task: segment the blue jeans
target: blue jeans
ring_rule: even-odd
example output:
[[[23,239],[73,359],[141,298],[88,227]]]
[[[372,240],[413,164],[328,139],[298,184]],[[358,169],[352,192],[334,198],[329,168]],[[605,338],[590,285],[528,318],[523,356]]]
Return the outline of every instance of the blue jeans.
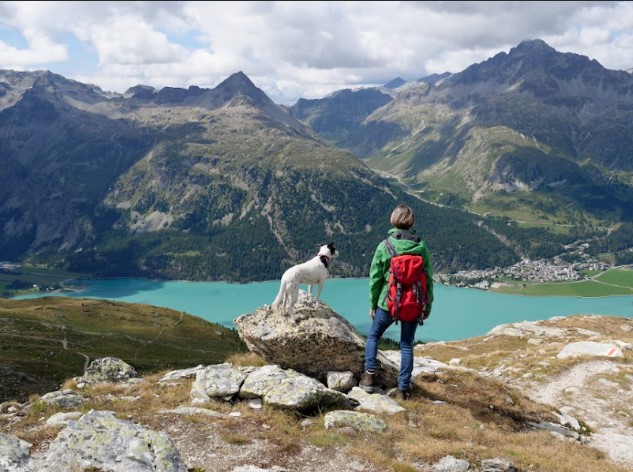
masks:
[[[401,330],[400,335],[400,345],[401,355],[400,372],[398,378],[398,387],[402,390],[408,390],[410,387],[411,376],[413,368],[413,344],[418,323],[417,321],[405,322],[399,321]],[[365,352],[365,370],[371,371],[375,371],[377,367],[377,360],[378,342],[385,331],[394,321],[390,314],[379,306],[375,311],[375,315],[367,338]]]

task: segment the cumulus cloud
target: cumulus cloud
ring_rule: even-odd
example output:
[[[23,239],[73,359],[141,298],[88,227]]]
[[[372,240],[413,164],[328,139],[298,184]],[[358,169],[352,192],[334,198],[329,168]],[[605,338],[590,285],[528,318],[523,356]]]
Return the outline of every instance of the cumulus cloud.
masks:
[[[185,87],[192,85],[213,87],[233,73],[243,71],[277,103],[292,104],[299,98],[320,98],[335,90],[383,84],[396,77],[413,81],[433,73],[458,72],[499,52],[507,52],[525,39],[542,39],[561,52],[572,52],[590,57],[609,69],[628,69],[633,67],[633,2],[487,2],[346,2],[342,1],[270,2],[124,2],[0,2],[0,68],[64,70],[67,77],[98,85],[106,90],[122,92],[134,85]],[[82,48],[73,47],[73,41],[82,44]]]

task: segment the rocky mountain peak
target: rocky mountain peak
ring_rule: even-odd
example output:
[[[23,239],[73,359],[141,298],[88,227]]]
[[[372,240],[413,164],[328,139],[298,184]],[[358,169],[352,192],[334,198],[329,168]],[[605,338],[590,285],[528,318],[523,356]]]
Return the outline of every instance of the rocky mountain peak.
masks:
[[[241,71],[231,75],[217,86],[214,90],[227,101],[240,95],[252,98],[255,105],[262,105],[271,102],[264,92],[257,88],[251,80]]]
[[[456,85],[472,85],[485,82],[509,85],[524,83],[524,89],[529,89],[541,95],[543,81],[552,82],[552,80],[567,81],[580,77],[585,81],[588,74],[594,80],[602,81],[601,76],[608,72],[617,73],[613,71],[608,71],[596,61],[584,56],[573,53],[565,53],[559,52],[542,40],[527,40],[512,48],[509,53],[501,52],[485,61],[472,65],[463,71],[454,75],[442,83],[449,87]],[[549,88],[558,91],[558,87],[551,83]]]
[[[534,39],[532,40],[525,40],[521,42],[515,47],[510,50],[510,55],[520,55],[518,54],[524,55],[528,54],[539,55],[555,54],[557,51],[553,48],[549,46],[546,42],[540,39]]]
[[[137,85],[132,87],[131,87],[124,93],[124,97],[126,98],[137,97],[135,98],[147,99],[151,98],[157,91],[152,87],[144,85]]]
[[[383,85],[383,87],[391,89],[395,89],[405,84],[406,82],[405,80],[399,77],[397,77]]]
[[[241,71],[232,74],[226,79],[218,85],[218,88],[236,88],[242,90],[245,88],[247,89],[257,89],[253,82],[248,78],[248,76]]]

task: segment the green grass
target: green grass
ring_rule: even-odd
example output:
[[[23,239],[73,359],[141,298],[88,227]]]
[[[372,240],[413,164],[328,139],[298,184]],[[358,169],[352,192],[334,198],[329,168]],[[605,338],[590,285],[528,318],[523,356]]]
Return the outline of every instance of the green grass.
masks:
[[[31,275],[49,278],[51,280],[62,278],[84,278],[89,277],[89,274],[72,272],[66,270],[48,267],[39,265],[23,264],[19,269],[20,272],[26,275]]]
[[[599,297],[621,295],[633,295],[633,288],[605,284],[597,281],[589,280],[575,282],[553,283],[514,283],[513,285],[501,287],[493,290],[499,292],[504,293],[537,296],[565,296],[588,297]]]
[[[585,224],[606,229],[610,224],[606,221],[602,221],[579,209],[574,208],[562,200],[558,200],[550,195],[536,192],[528,193],[516,192],[514,193],[492,193],[475,203],[469,205],[468,210],[481,215],[489,214],[496,216],[505,216],[520,223],[524,227],[544,227],[557,232],[567,233],[572,226],[576,226],[582,222]]]
[[[32,300],[0,300],[0,402],[14,398],[24,398],[30,394],[46,392],[57,388],[59,383],[69,378],[83,374],[86,357],[90,360],[111,356],[119,358],[131,365],[140,373],[150,373],[167,368],[184,368],[204,364],[222,363],[232,353],[247,351],[236,331],[179,311],[149,305],[76,298],[48,297]]]
[[[575,281],[551,283],[534,283],[514,280],[507,277],[499,278],[498,281],[509,284],[492,290],[496,292],[536,296],[565,296],[588,297],[599,297],[623,295],[633,295],[633,270],[629,267],[614,268],[603,271],[594,270],[590,271],[584,271],[585,275],[592,277],[592,280]]]
[[[599,282],[627,288],[633,288],[633,270],[628,268],[617,269],[613,269],[606,271],[597,277],[596,278]]]

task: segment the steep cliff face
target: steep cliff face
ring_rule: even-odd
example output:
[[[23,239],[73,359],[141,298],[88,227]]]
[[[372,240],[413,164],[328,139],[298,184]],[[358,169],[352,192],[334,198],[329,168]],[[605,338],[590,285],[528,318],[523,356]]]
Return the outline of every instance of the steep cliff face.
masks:
[[[23,73],[23,80],[12,80],[5,105],[0,114],[0,151],[3,163],[0,178],[3,184],[0,190],[0,216],[2,252],[9,258],[31,249],[41,249],[53,244],[61,248],[74,247],[91,228],[90,215],[118,176],[148,150],[153,139],[144,129],[133,126],[125,119],[115,119],[87,110],[98,107],[106,101],[89,87],[71,82],[49,73]]]

